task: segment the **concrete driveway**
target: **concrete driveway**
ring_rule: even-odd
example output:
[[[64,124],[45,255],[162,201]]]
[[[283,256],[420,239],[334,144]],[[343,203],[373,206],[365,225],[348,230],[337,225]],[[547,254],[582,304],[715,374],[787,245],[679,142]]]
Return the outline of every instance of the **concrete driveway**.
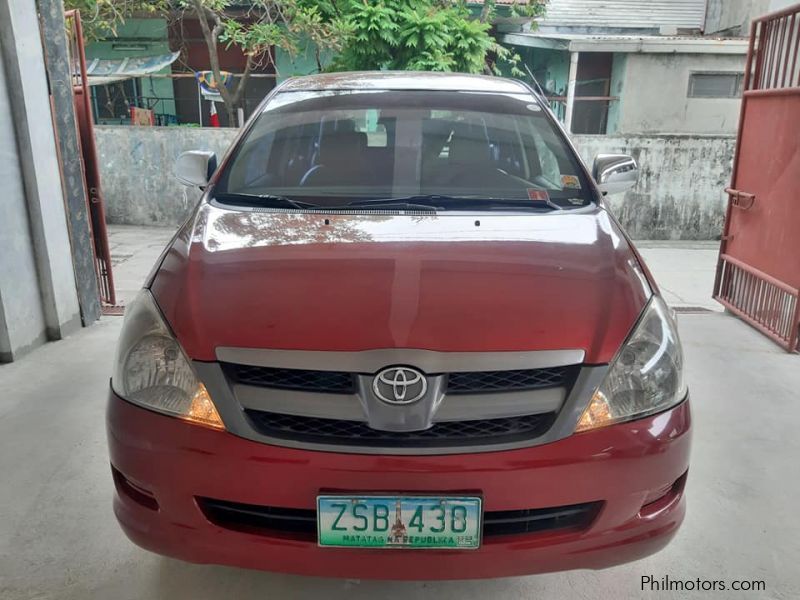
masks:
[[[688,516],[675,541],[662,552],[645,560],[600,572],[584,571],[478,582],[406,583],[313,579],[213,566],[192,565],[153,555],[130,544],[118,528],[111,511],[112,486],[104,433],[104,405],[114,348],[123,319],[111,316],[61,342],[51,343],[16,363],[0,366],[0,533],[0,599],[112,599],[117,600],[319,598],[334,599],[417,598],[446,599],[507,598],[749,598],[790,599],[800,596],[800,560],[797,462],[800,446],[796,432],[800,416],[800,355],[787,355],[748,326],[721,312],[709,299],[716,245],[641,243],[641,247],[670,302],[689,311],[680,315],[695,421],[693,460],[688,485]],[[112,230],[112,245],[117,258],[117,280],[123,299],[132,297],[171,232],[118,227]],[[676,580],[764,580],[764,592],[652,592],[639,586],[643,575]]]

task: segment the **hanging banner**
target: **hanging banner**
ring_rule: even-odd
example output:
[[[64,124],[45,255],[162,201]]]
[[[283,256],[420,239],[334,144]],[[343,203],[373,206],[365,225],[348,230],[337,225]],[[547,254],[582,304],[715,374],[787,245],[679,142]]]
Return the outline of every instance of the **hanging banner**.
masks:
[[[131,106],[130,109],[131,124],[135,126],[154,126],[155,124],[154,111],[152,110]]]
[[[222,85],[229,88],[233,80],[233,74],[225,71],[221,72],[221,81],[217,82],[212,71],[198,71],[195,75],[201,94],[206,99],[215,102],[223,102],[222,98],[218,88]]]
[[[219,116],[216,109],[216,103],[212,102],[210,106],[210,112],[209,127],[221,127],[220,123]]]

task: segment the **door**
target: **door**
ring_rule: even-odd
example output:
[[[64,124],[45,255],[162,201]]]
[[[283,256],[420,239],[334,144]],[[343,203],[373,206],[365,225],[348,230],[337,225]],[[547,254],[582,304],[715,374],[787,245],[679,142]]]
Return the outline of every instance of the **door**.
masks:
[[[753,23],[744,79],[744,89],[731,186],[726,189],[729,198],[714,288],[714,298],[735,314],[790,351],[798,351],[798,331],[800,324],[800,153],[800,4],[758,19]]]

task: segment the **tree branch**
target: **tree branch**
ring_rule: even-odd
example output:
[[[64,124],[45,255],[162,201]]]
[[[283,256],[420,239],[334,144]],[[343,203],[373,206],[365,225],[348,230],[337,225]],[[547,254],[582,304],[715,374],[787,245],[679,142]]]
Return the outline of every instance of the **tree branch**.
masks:
[[[241,99],[254,64],[255,60],[252,54],[248,54],[244,70],[237,84],[235,92],[232,96],[232,104],[237,105]]]
[[[206,43],[209,53],[209,60],[212,71],[216,79],[220,77],[220,71],[217,44],[218,36],[222,29],[221,21],[217,15],[211,11],[208,11],[202,3],[202,0],[192,0],[192,6],[200,24],[202,33]],[[208,20],[209,15],[215,20],[213,31]]]
[[[484,0],[483,6],[479,18],[479,22],[484,23],[488,20],[493,10],[495,4],[495,0]]]
[[[218,39],[224,27],[218,14],[205,7],[201,0],[192,0],[192,6],[200,24],[202,33],[208,49],[211,70],[217,83],[217,88],[225,105],[230,126],[234,126],[234,111],[236,100],[222,82],[222,72],[220,67],[218,51]],[[209,22],[209,17],[214,21],[213,29]]]

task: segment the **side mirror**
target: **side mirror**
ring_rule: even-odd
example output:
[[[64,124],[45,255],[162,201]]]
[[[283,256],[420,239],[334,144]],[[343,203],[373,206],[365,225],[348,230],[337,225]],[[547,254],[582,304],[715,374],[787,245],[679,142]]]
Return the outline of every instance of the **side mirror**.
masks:
[[[217,167],[217,161],[215,152],[194,150],[183,153],[177,158],[174,169],[174,176],[183,184],[189,186],[202,188],[206,186]]]
[[[604,194],[613,194],[623,192],[631,188],[638,182],[639,170],[635,159],[628,155],[616,154],[599,154],[595,157],[592,173],[599,190]]]

